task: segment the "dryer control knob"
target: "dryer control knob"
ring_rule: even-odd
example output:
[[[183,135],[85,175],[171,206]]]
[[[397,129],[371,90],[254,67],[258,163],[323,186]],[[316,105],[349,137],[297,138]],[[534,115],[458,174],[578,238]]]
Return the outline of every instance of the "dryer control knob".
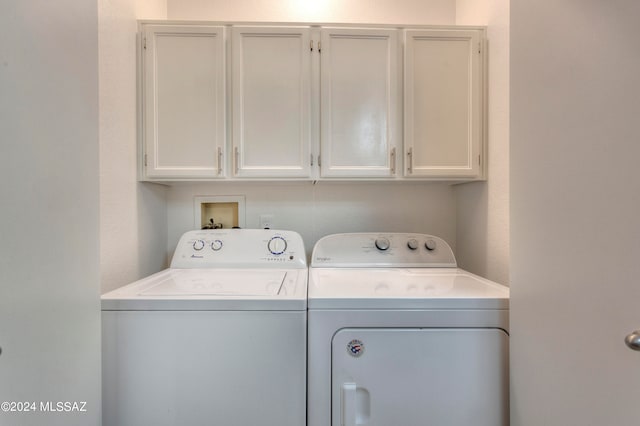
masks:
[[[433,251],[436,247],[436,243],[434,240],[430,239],[425,242],[425,248],[430,251]]]
[[[205,241],[203,240],[196,240],[193,244],[193,249],[197,251],[198,251],[202,250],[205,246]]]
[[[407,243],[408,248],[412,250],[416,250],[419,246],[418,240],[417,240],[414,238],[410,239],[409,239]]]
[[[377,238],[375,241],[375,245],[378,250],[384,251],[388,250],[390,246],[390,242],[387,238],[381,237],[382,238]]]
[[[279,236],[275,236],[268,241],[267,247],[270,253],[274,255],[278,255],[282,254],[286,251],[287,247],[287,243],[284,238]]]

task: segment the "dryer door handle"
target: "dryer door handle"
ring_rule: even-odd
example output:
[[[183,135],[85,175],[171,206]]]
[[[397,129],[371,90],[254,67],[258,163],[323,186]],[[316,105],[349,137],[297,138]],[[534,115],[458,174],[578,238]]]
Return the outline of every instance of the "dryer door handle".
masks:
[[[341,422],[342,426],[356,426],[356,397],[357,387],[355,383],[343,383],[342,388],[342,408],[342,415]]]

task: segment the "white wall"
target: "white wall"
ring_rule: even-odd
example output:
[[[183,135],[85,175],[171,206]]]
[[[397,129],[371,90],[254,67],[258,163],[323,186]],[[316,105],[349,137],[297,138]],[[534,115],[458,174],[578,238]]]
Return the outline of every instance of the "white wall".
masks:
[[[167,229],[166,208],[166,187],[158,185],[137,182],[136,83],[136,45],[137,19],[166,19],[166,0],[99,0],[100,110],[100,179],[101,281],[102,292],[106,292],[164,268]]]
[[[630,426],[639,425],[637,409],[640,386],[640,353],[627,349],[623,342],[625,335],[640,327],[640,284],[640,197],[638,120],[640,116],[640,25],[640,3],[636,0],[595,0],[563,1],[511,0],[511,390],[512,426],[601,425]]]
[[[2,2],[0,17],[0,198],[0,345],[0,401],[32,401],[37,403],[38,412],[18,413],[0,412],[0,425],[95,426],[100,425],[100,358],[98,146],[98,52],[96,3],[82,0],[22,0]],[[39,401],[86,402],[86,413],[61,413],[39,411]]]
[[[455,20],[455,0],[287,0],[237,0],[233,1],[221,0],[167,0],[168,18],[173,19],[198,20],[283,22],[289,21],[302,22],[373,23],[404,24],[453,24]]]
[[[342,232],[375,231],[432,233],[443,238],[455,248],[455,205],[450,186],[441,184],[356,183],[319,183],[315,185],[309,183],[251,184],[247,183],[231,184],[205,184],[178,186],[171,189],[168,196],[169,242],[167,256],[172,255],[181,233],[194,228],[194,197],[205,195],[246,195],[246,227],[259,228],[259,214],[270,214],[274,216],[273,227],[298,231],[302,236],[309,253],[318,239],[327,234]]]
[[[509,0],[456,0],[456,25],[487,25],[489,45],[488,101],[488,181],[456,185],[455,190],[457,209],[457,259],[460,266],[495,281],[508,285],[509,281]]]

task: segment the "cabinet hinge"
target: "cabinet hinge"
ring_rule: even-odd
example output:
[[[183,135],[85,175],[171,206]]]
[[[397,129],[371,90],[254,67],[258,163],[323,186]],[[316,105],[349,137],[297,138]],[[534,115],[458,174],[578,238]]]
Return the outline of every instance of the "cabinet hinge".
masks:
[[[144,165],[146,168],[147,164],[147,154],[145,154],[144,157]]]
[[[147,41],[146,37],[143,37],[143,49],[145,49],[146,51],[147,45]]]
[[[310,40],[310,51],[313,52],[313,40]]]
[[[396,149],[395,147],[391,149],[390,154],[390,170],[392,175],[395,175],[396,171]]]
[[[318,155],[318,159],[317,160],[319,168],[321,165],[321,157],[322,156]]]
[[[313,166],[314,164],[314,157],[312,153],[310,156],[310,165]]]
[[[479,42],[478,45],[478,53],[481,53],[481,50],[482,42]]]
[[[318,52],[321,53],[321,43],[322,42],[318,41]]]

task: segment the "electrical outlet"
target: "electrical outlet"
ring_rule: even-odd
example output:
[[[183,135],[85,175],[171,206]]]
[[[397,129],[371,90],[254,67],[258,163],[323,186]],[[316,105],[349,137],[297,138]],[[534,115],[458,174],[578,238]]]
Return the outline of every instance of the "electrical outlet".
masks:
[[[270,214],[264,214],[259,216],[259,227],[262,229],[269,229],[273,228],[273,224],[274,216]]]

